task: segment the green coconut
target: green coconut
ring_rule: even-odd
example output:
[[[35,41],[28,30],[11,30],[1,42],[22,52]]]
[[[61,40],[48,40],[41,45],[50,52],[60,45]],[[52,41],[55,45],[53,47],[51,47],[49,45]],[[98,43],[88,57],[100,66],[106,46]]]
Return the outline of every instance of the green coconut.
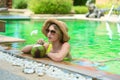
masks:
[[[37,44],[33,46],[31,51],[31,55],[36,58],[38,58],[45,57],[46,53],[45,55],[46,52],[45,47],[43,45]]]

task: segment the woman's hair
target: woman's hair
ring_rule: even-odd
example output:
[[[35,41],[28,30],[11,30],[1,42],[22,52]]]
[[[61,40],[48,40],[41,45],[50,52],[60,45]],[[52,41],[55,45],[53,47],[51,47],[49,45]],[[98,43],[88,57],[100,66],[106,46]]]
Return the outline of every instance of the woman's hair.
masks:
[[[70,38],[68,34],[68,30],[67,26],[64,22],[51,18],[49,19],[47,19],[43,25],[42,29],[42,33],[47,37],[47,34],[49,30],[48,29],[51,24],[55,24],[57,26],[54,26],[57,31],[57,27],[58,27],[58,31],[57,32],[61,31],[60,40],[60,42],[65,43],[63,42],[68,42]],[[60,29],[60,30],[59,31],[59,29]],[[62,36],[61,37],[61,35],[62,35]]]
[[[63,43],[64,42],[63,39],[63,34],[59,27],[57,27],[59,26],[54,23],[50,23],[52,24],[49,24],[47,29],[51,26],[53,26],[55,30],[59,31],[57,32],[59,36],[60,42]]]

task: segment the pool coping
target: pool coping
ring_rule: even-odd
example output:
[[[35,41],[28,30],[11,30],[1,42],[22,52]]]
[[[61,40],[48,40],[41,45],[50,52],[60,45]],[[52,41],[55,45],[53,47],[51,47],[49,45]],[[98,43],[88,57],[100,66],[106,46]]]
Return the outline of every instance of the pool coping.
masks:
[[[87,66],[83,66],[75,64],[72,63],[67,61],[57,62],[50,60],[52,59],[46,58],[33,58],[31,55],[27,54],[17,54],[16,56],[28,59],[32,60],[46,64],[58,67],[64,69],[74,72],[84,75],[89,76],[93,78],[93,80],[119,80],[120,79],[120,75],[114,74],[100,70],[96,69],[97,68]]]
[[[113,15],[113,14],[109,16],[110,15],[105,14],[105,15],[99,18],[87,18],[85,15],[87,14],[35,14],[31,11],[28,9],[8,9],[9,13],[10,12],[20,13],[20,15],[27,16],[31,19],[34,19],[32,20],[37,19],[38,19],[38,20],[51,18],[62,19],[74,19],[87,20],[98,21],[111,22],[116,22],[120,23],[120,19],[117,18],[120,17],[120,15]]]
[[[120,20],[118,19],[118,15],[111,15],[109,18],[108,15],[106,15],[100,18],[89,18],[85,17],[85,14],[64,14],[66,15],[62,14],[53,14],[55,15],[51,14],[33,14],[35,15],[31,15],[30,18],[33,19],[39,19],[37,20],[42,19],[54,18],[59,19],[73,19],[84,20],[97,21],[111,22],[116,22],[120,23]]]

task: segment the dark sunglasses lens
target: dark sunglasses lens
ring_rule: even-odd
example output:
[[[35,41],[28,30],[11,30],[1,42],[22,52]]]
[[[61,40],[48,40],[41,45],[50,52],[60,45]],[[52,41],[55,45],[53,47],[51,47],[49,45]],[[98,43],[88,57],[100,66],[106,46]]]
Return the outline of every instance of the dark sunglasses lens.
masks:
[[[54,34],[57,32],[53,30],[52,31],[51,29],[51,33]]]
[[[53,34],[55,34],[57,32],[53,30],[46,29],[46,32],[49,33],[49,32]]]

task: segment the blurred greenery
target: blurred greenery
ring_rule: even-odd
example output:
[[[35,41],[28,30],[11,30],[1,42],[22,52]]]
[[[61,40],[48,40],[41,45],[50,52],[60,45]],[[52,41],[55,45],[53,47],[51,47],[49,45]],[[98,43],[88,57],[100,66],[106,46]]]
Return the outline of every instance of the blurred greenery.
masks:
[[[12,3],[12,8],[19,9],[26,9],[26,8],[31,10],[32,11],[36,14],[66,14],[73,13],[80,14],[84,14],[88,12],[88,7],[87,9],[86,4],[87,0],[13,0]],[[96,6],[98,9],[103,9],[107,12],[104,13],[108,13],[108,12],[114,3],[115,5],[114,9],[115,7],[115,9],[118,8],[119,4],[120,6],[120,2],[118,2],[115,0],[109,0],[103,3],[98,4],[100,3],[97,2],[96,4],[96,0],[92,0],[93,4],[94,2]],[[115,13],[117,12],[113,11],[114,14],[117,14]]]
[[[34,13],[39,14],[39,13],[42,14],[49,14],[47,13],[52,14],[63,14],[70,13],[72,6],[73,6],[72,1],[72,0],[67,1],[69,0],[50,0],[52,1],[48,0],[30,0],[28,6],[28,8],[34,12]],[[35,4],[37,5],[34,5]]]
[[[76,14],[86,14],[88,12],[88,8],[85,6],[73,6],[73,10],[74,10]]]
[[[27,8],[27,1],[29,0],[13,0],[12,3],[12,5],[13,3],[12,8],[19,9],[23,9]]]
[[[85,5],[87,1],[88,0],[73,0],[73,5],[76,6]]]

